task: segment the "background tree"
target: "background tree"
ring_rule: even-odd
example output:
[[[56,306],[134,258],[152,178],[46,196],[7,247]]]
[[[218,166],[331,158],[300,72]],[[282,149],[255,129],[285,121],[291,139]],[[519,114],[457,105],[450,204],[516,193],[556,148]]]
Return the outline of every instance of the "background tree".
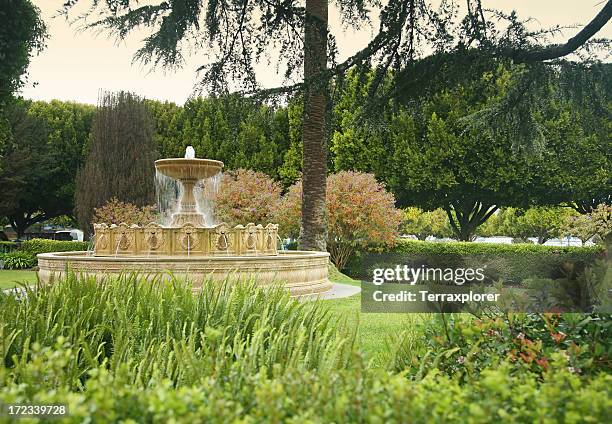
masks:
[[[29,0],[4,0],[0,12],[0,110],[11,100],[11,96],[24,84],[24,77],[32,55],[42,50],[45,46],[45,41],[47,37],[46,27],[40,16],[40,10]]]
[[[227,169],[246,168],[266,173],[275,179],[279,179],[279,170],[283,164],[284,157],[289,145],[289,127],[287,109],[283,107],[274,107],[262,104],[238,95],[204,98],[200,97],[189,99],[182,107],[171,103],[162,103],[154,101],[147,101],[147,105],[152,113],[155,124],[155,138],[157,147],[162,157],[183,157],[186,145],[193,145],[198,157],[208,157],[223,161]]]
[[[20,100],[9,106],[7,115],[11,137],[0,151],[0,175],[3,198],[0,214],[10,218],[16,232],[21,236],[29,226],[63,215],[72,216],[74,207],[74,182],[77,169],[83,159],[83,152],[87,144],[94,108],[89,106],[68,102],[33,102]]]
[[[486,107],[488,103],[503,95],[510,82],[510,71],[501,66],[493,72],[486,72],[470,82],[443,89],[424,100],[416,113],[416,124],[412,124],[413,117],[404,113],[403,118],[408,120],[407,127],[414,128],[415,134],[404,134],[405,141],[400,145],[406,158],[404,166],[397,169],[399,182],[397,189],[399,200],[411,199],[411,203],[427,208],[443,208],[446,212],[455,236],[460,240],[471,240],[475,235],[476,229],[490,217],[500,206],[509,205],[528,204],[529,198],[524,194],[529,192],[531,183],[529,162],[515,151],[510,140],[494,135],[489,128],[471,128],[468,117]]]
[[[76,214],[79,224],[85,233],[89,234],[92,229],[92,218],[94,209],[103,205],[112,198],[139,206],[153,205],[155,196],[153,163],[157,155],[154,142],[154,125],[149,111],[143,99],[126,92],[112,93],[106,92],[101,95],[92,128],[90,148],[84,165],[79,169],[76,180]]]
[[[48,180],[47,176],[51,173],[53,165],[47,158],[47,137],[49,130],[43,121],[29,115],[27,111],[28,104],[24,101],[18,101],[4,111],[9,124],[9,133],[11,137],[7,139],[0,150],[3,160],[3,165],[0,171],[0,187],[2,187],[2,196],[0,196],[0,215],[6,217],[17,234],[20,239],[30,225],[61,214],[56,210],[58,206],[53,197],[53,193],[45,193],[44,188]]]
[[[93,1],[83,19],[99,12],[100,19],[89,24],[90,27],[105,27],[122,39],[135,28],[145,26],[155,29],[136,56],[146,62],[171,66],[179,65],[182,59],[181,46],[186,39],[198,40],[197,46],[209,45],[208,51],[215,55],[214,60],[198,69],[204,73],[203,82],[214,91],[227,90],[229,78],[248,88],[257,89],[254,67],[266,54],[270,46],[280,48],[286,65],[286,76],[290,77],[303,61],[305,82],[275,90],[266,90],[267,94],[304,89],[304,183],[302,242],[304,249],[323,249],[325,242],[325,177],[327,165],[325,143],[325,97],[328,78],[335,74],[341,74],[354,66],[369,63],[374,58],[380,61],[376,75],[385,76],[390,68],[402,79],[411,74],[409,67],[424,47],[440,53],[459,52],[479,47],[486,56],[505,56],[517,62],[531,62],[549,60],[568,55],[585,44],[612,17],[612,1],[608,2],[594,19],[566,43],[544,46],[541,39],[546,32],[528,32],[514,14],[507,16],[492,11],[493,16],[509,21],[507,31],[499,31],[487,20],[480,0],[466,0],[468,14],[462,21],[456,22],[458,4],[444,1],[436,8],[424,0],[390,1],[381,11],[379,32],[365,49],[327,70],[328,48],[327,19],[327,0],[307,0],[304,9],[289,1],[260,1],[244,2],[191,0],[186,2],[164,2],[154,5],[140,5],[128,0],[111,0],[104,2]],[[340,2],[341,15],[345,23],[359,24],[368,18],[368,0]],[[70,0],[64,5],[67,12],[79,0]],[[375,78],[374,91],[378,88],[380,78]]]
[[[0,12],[0,172],[3,166],[1,152],[4,144],[9,142],[12,136],[10,132],[12,125],[8,122],[7,109],[14,99],[13,95],[25,82],[25,76],[28,65],[32,56],[44,49],[47,36],[46,27],[40,16],[40,10],[29,0],[4,0]]]
[[[432,211],[425,211],[416,207],[409,207],[403,210],[403,220],[401,226],[403,234],[408,234],[416,236],[420,240],[426,240],[427,236],[432,236],[439,238],[451,237],[453,235],[447,215],[445,211],[441,209],[436,209]]]
[[[499,224],[499,228],[498,233],[518,239],[525,240],[531,237],[537,238],[537,243],[542,244],[550,239],[562,236],[564,223],[571,217],[578,213],[567,207],[532,207],[526,210],[522,210],[514,208],[506,208],[500,214],[501,218]]]

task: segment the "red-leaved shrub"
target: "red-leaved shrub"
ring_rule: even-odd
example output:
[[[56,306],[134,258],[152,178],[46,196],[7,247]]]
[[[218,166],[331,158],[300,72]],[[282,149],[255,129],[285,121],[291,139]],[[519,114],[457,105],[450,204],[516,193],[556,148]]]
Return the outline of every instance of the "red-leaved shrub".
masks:
[[[156,221],[156,207],[152,205],[148,206],[139,207],[131,203],[123,202],[113,197],[104,205],[94,209],[93,223],[120,224],[120,223],[144,225]]]
[[[218,192],[215,197],[215,214],[218,222],[224,222],[230,225],[234,225],[252,223],[265,225],[273,221],[273,217],[279,205],[281,197],[281,188],[279,184],[274,182],[270,177],[263,173],[249,170],[239,169],[224,174],[220,183]]]
[[[343,268],[350,257],[357,249],[373,246],[392,245],[396,242],[399,226],[402,220],[402,212],[394,207],[395,200],[393,194],[387,192],[383,184],[379,183],[372,174],[347,171],[328,176],[326,192],[327,198],[328,232],[327,246],[333,262],[339,269]],[[285,237],[297,237],[299,233],[301,210],[301,199],[302,183],[298,182],[291,187],[283,198],[275,220],[279,225],[280,234]]]

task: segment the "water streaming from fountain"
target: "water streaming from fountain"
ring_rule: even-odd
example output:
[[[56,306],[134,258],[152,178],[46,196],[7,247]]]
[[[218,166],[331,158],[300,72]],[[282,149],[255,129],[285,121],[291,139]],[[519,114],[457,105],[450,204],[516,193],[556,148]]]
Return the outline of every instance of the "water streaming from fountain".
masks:
[[[159,217],[159,222],[162,226],[167,227],[171,226],[174,213],[181,212],[181,201],[185,193],[184,187],[179,180],[168,176],[156,169],[155,180],[155,185],[157,202]],[[211,177],[199,179],[195,184],[193,190],[193,196],[195,200],[197,212],[203,216],[204,220],[204,227],[212,227],[217,224],[214,214],[214,199],[218,191],[222,177],[222,173],[220,172]],[[192,146],[188,146],[185,154],[185,158],[195,158],[195,153]]]

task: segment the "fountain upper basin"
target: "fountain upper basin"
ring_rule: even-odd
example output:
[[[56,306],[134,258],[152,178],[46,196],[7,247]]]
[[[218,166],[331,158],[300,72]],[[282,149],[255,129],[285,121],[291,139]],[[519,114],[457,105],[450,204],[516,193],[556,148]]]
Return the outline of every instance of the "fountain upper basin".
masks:
[[[168,158],[155,161],[155,168],[161,173],[171,178],[181,180],[197,180],[211,177],[216,175],[221,172],[224,164],[220,161],[207,159],[189,158]]]

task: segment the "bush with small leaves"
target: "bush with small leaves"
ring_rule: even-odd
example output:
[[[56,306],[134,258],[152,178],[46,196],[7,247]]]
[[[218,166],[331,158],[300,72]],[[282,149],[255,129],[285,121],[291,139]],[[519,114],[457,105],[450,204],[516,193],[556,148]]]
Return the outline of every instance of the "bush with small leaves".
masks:
[[[378,182],[372,174],[349,171],[344,171],[329,176],[327,180],[326,195],[328,226],[327,246],[333,262],[339,269],[343,269],[348,260],[356,250],[374,246],[391,246],[396,243],[398,229],[402,219],[402,212],[394,207],[395,197],[385,189],[384,185]],[[283,199],[276,218],[282,236],[295,237],[299,232],[301,209],[301,198],[302,184],[299,182],[291,187]]]
[[[3,262],[3,267],[6,269],[13,270],[26,269],[31,268],[35,266],[37,262],[36,257],[28,253],[19,251],[14,251],[9,253],[3,254],[0,258]]]
[[[94,209],[93,223],[118,224],[122,223],[144,225],[157,220],[155,210],[155,206],[149,206],[139,207],[131,203],[121,201],[116,198],[113,198],[104,205]]]
[[[278,208],[281,197],[281,186],[264,173],[250,170],[238,169],[239,170],[226,172],[223,176],[217,193],[214,197],[216,220],[232,226],[242,224],[252,223],[265,225],[273,221],[274,216]]]

